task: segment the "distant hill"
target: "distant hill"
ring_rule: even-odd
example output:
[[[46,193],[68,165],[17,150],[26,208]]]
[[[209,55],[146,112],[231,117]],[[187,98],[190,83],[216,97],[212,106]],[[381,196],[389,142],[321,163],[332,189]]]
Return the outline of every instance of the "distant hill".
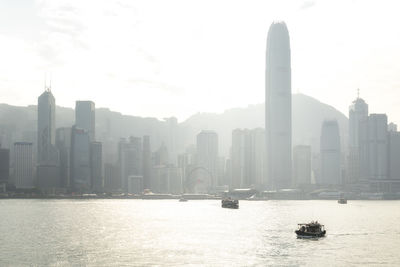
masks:
[[[227,110],[221,114],[211,113],[199,113],[178,124],[174,143],[179,153],[188,145],[196,143],[196,135],[202,130],[214,130],[218,132],[221,155],[228,156],[231,143],[231,133],[234,128],[249,128],[264,127],[264,104],[250,105],[246,108],[235,108]],[[117,147],[116,142],[122,137],[150,135],[151,140],[151,147],[154,152],[163,142],[168,146],[172,144],[169,135],[172,131],[166,122],[153,118],[146,118],[126,115],[103,108],[97,108],[96,113],[96,139],[104,143],[103,147],[109,155],[105,157],[116,158]],[[345,115],[328,105],[324,104],[313,98],[302,94],[294,94],[292,100],[293,110],[293,145],[302,144],[312,145],[314,151],[318,151],[321,126],[324,119],[338,119],[342,140],[342,148],[346,147],[347,139],[348,120]],[[10,147],[14,141],[27,141],[36,143],[37,119],[37,106],[22,107],[0,104],[0,141],[4,147]],[[71,127],[75,120],[73,108],[56,107],[56,127]]]
[[[265,122],[264,119],[264,104],[257,105],[250,105],[246,108],[236,108],[227,110],[221,114],[209,113],[199,113],[192,116],[179,125],[185,133],[188,143],[195,143],[195,136],[203,129],[218,131],[221,153],[228,155],[231,144],[231,134],[233,129],[238,128],[250,128],[264,127]],[[319,143],[321,126],[324,119],[336,119],[339,124],[343,148],[347,146],[348,120],[346,116],[334,108],[311,97],[301,94],[294,94],[292,98],[292,113],[293,145],[304,144],[312,146],[313,151],[319,151]]]

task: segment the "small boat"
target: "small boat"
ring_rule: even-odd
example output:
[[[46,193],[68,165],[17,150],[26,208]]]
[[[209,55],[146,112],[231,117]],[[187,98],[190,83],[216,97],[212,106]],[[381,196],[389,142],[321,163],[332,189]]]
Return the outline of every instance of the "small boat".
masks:
[[[296,232],[298,238],[315,238],[324,237],[326,233],[326,230],[324,229],[324,225],[322,225],[317,221],[313,221],[310,223],[304,223],[298,224],[298,230],[295,231],[295,234]]]
[[[238,200],[226,199],[222,199],[221,204],[221,205],[223,208],[227,208],[238,209],[239,207],[239,202]]]
[[[338,201],[339,204],[347,204],[347,199],[343,198],[339,198]]]
[[[186,202],[189,200],[185,198],[181,198],[180,197],[179,202]]]

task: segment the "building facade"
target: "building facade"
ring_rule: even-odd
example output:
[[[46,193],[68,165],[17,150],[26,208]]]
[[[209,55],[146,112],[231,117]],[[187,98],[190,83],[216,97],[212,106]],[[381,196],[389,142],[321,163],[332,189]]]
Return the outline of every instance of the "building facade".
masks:
[[[266,81],[265,104],[266,160],[266,173],[270,189],[281,189],[290,187],[292,178],[292,131],[291,126],[292,122],[291,111],[291,60],[290,43],[288,30],[284,22],[278,22],[272,24],[269,29],[267,41],[266,62]]]

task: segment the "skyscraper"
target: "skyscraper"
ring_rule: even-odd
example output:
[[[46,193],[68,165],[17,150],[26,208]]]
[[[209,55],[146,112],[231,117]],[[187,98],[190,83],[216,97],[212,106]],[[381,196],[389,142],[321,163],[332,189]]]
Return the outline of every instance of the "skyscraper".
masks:
[[[34,187],[33,180],[33,144],[28,142],[14,142],[15,170],[15,184],[16,188],[22,188],[26,189]]]
[[[325,120],[322,125],[320,143],[321,165],[321,174],[317,182],[322,185],[341,185],[341,160],[340,141],[339,128],[338,124],[336,120]]]
[[[38,97],[38,158],[37,160],[40,166],[42,164],[47,164],[54,160],[55,138],[55,130],[56,132],[55,123],[55,99],[49,87]]]
[[[199,187],[200,191],[205,192],[209,191],[214,189],[216,185],[217,169],[218,153],[218,136],[216,132],[212,131],[206,131],[202,130],[197,136],[197,166],[203,168],[207,170],[207,172],[198,172],[198,180],[202,181]]]
[[[149,189],[151,185],[151,172],[152,168],[151,155],[150,136],[146,135],[147,136],[143,136],[143,159],[142,164],[143,162],[143,185],[144,189]]]
[[[45,91],[38,97],[38,143],[37,150],[38,148],[37,169],[37,185],[40,189],[45,190],[59,187],[59,154],[55,144],[56,131],[55,124],[55,99],[51,91],[50,87],[47,87]]]
[[[70,170],[71,181],[71,185],[74,190],[81,192],[89,192],[91,187],[90,150],[90,146],[89,135],[87,131],[83,129],[72,126],[71,139],[70,165],[71,171]]]
[[[95,141],[95,103],[91,101],[76,101],[75,114],[75,124],[77,128],[80,128],[85,130],[88,132],[89,136],[91,142]]]
[[[266,170],[269,187],[276,189],[289,188],[291,183],[292,174],[291,170],[292,166],[292,147],[291,142],[292,134],[291,125],[292,121],[291,116],[291,62],[290,43],[288,30],[284,22],[276,22],[271,25],[268,33],[266,57],[266,82],[265,105],[266,154]]]
[[[298,145],[293,148],[293,182],[294,186],[298,188],[301,187],[311,184],[311,146],[305,145]]]
[[[388,179],[388,141],[387,122],[387,118],[386,114],[371,114],[368,118],[368,156],[369,160],[368,162],[369,176],[370,182]]]
[[[264,149],[265,133],[263,129],[257,128],[252,130],[244,129],[235,129],[232,133],[232,150],[231,154],[232,166],[232,180],[230,184],[231,189],[254,187],[254,188],[262,190],[264,186],[263,174],[264,172]]]
[[[352,104],[349,108],[349,160],[348,177],[350,183],[355,183],[359,182],[361,178],[365,178],[367,169],[367,130],[368,110],[368,106],[364,100],[358,97]]]

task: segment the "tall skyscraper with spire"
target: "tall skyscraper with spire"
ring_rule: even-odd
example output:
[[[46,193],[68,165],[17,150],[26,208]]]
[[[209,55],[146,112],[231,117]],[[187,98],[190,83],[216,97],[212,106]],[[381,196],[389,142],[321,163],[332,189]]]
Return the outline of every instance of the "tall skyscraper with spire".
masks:
[[[41,189],[45,190],[59,187],[59,154],[55,144],[56,131],[55,122],[55,99],[51,91],[51,86],[45,87],[45,91],[38,97],[38,116],[37,120],[38,124],[38,155],[37,178],[37,186]]]
[[[357,99],[353,101],[349,108],[349,133],[348,170],[348,179],[347,183],[352,183],[350,184],[358,183],[361,178],[365,180],[368,176],[368,123],[368,105],[363,99],[359,97],[359,91],[358,89]]]
[[[39,96],[38,101],[38,164],[47,164],[52,158],[52,151],[55,145],[55,130],[56,132],[55,123],[55,99],[52,93],[50,87],[45,87],[45,91]]]
[[[292,131],[291,126],[292,122],[291,115],[291,59],[289,33],[285,22],[273,22],[269,29],[267,41],[266,62],[266,82],[265,105],[266,152],[266,171],[268,186],[273,189],[290,188],[292,177],[292,144],[291,140]]]

